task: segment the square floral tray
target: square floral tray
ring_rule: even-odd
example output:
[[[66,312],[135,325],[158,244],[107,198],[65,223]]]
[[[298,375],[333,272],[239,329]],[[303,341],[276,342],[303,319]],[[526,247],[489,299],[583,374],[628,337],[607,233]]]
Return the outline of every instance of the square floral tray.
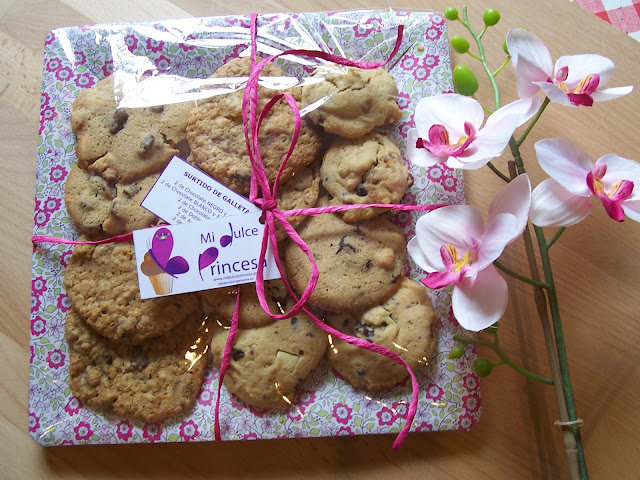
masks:
[[[56,29],[47,36],[44,49],[40,134],[37,162],[34,234],[75,239],[78,234],[66,210],[64,200],[64,180],[76,159],[74,151],[75,138],[70,126],[70,108],[78,93],[114,71],[128,55],[145,58],[152,75],[204,79],[228,59],[247,54],[249,45],[249,16],[233,16],[144,23],[101,25]],[[212,441],[214,437],[214,410],[218,374],[214,366],[207,373],[199,397],[190,414],[157,424],[145,424],[85,408],[72,394],[69,386],[68,349],[64,336],[65,317],[70,305],[62,281],[73,248],[68,245],[46,245],[34,250],[32,264],[32,294],[30,324],[29,429],[34,440],[43,445],[105,443]],[[358,60],[380,61],[391,52],[400,23],[406,27],[400,53],[386,67],[396,78],[400,92],[398,102],[404,114],[391,131],[404,151],[407,132],[413,125],[414,104],[422,97],[452,91],[449,50],[444,18],[433,12],[399,12],[389,10],[267,15],[258,16],[258,51],[269,54],[291,48],[320,49]],[[353,390],[323,362],[306,381],[296,404],[286,411],[262,412],[244,405],[223,389],[219,415],[223,440],[354,435],[399,432],[405,422],[412,389],[408,381],[383,394],[370,394]],[[450,291],[431,292],[431,298],[441,317],[438,352],[426,367],[416,373],[420,386],[418,410],[411,431],[469,429],[480,417],[480,399],[478,380],[470,367],[476,355],[471,346],[460,360],[448,360],[447,353],[453,347],[453,334],[464,334],[450,313]],[[462,174],[439,165],[427,169],[410,166],[415,181],[403,199],[403,203],[464,203]],[[307,77],[317,64],[291,63],[282,59],[278,64],[290,76]],[[395,213],[395,220],[405,231],[408,240],[413,234],[417,213]],[[422,273],[410,262],[407,267],[413,279]]]

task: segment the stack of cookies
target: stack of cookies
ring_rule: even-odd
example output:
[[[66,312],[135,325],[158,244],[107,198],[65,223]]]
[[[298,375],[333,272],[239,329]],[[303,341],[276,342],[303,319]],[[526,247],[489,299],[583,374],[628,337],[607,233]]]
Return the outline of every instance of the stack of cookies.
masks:
[[[133,247],[130,243],[76,246],[65,275],[65,286],[73,307],[68,316],[66,332],[70,348],[70,371],[72,392],[87,405],[151,423],[187,411],[197,398],[209,355],[219,367],[240,289],[239,324],[225,381],[227,388],[244,402],[261,409],[281,409],[291,405],[306,378],[326,354],[332,367],[354,387],[375,390],[389,389],[407,376],[406,370],[389,359],[331,338],[304,313],[278,321],[264,313],[252,284],[194,293],[140,300]],[[111,76],[81,94],[72,107],[72,128],[78,139],[76,150],[78,162],[70,172],[65,189],[68,212],[82,234],[91,239],[103,238],[158,224],[158,219],[138,205],[172,156],[177,154],[240,194],[248,195],[252,170],[246,150],[242,112],[243,83],[250,72],[250,59],[233,59],[212,74],[218,82],[227,78],[236,91],[201,100],[196,107],[189,103],[134,109],[117,108]],[[277,198],[280,210],[340,204],[398,204],[412,180],[396,144],[383,127],[400,119],[395,81],[387,71],[350,69],[317,74],[314,81],[285,90],[306,110],[298,142],[279,180]],[[406,247],[403,231],[391,222],[385,208],[359,208],[336,214],[291,217],[290,222],[309,246],[320,271],[320,279],[307,307],[336,329],[384,347],[400,355],[413,369],[425,365],[434,352],[436,319],[424,286],[405,277]],[[274,181],[290,143],[293,130],[293,117],[286,102],[280,101],[265,119],[259,134],[262,159],[270,182]],[[304,290],[312,272],[306,255],[279,229],[277,233],[287,278],[298,295]],[[282,314],[295,304],[281,280],[266,281],[266,299],[272,313]],[[263,70],[258,91],[260,109],[268,102],[287,76],[271,63]]]

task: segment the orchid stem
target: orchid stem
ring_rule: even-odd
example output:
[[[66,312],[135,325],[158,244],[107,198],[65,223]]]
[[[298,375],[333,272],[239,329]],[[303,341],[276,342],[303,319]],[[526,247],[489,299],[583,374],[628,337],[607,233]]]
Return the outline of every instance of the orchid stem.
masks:
[[[515,143],[518,148],[524,142],[531,131],[535,125],[550,102],[549,98],[545,97],[544,101],[538,110],[535,115],[529,123],[526,129],[523,133],[521,137]]]
[[[507,56],[507,57],[500,67],[496,70],[493,74],[494,77],[501,73],[504,68],[508,65],[511,59],[511,56]]]
[[[471,344],[484,346],[493,350],[499,357],[502,363],[493,363],[494,366],[505,364],[509,366],[518,372],[532,379],[546,384],[553,385],[553,380],[530,371],[518,365],[509,358],[499,347],[497,341],[493,342],[489,342],[472,338],[462,337],[454,335],[453,339],[458,342],[467,345]]]
[[[492,162],[488,162],[487,165],[495,174],[507,183],[511,181],[511,179],[500,171]]]
[[[555,234],[547,243],[547,249],[550,249],[553,244],[557,241],[564,232],[566,229],[566,227],[562,227],[558,229],[558,230]]]
[[[535,287],[544,289],[548,289],[548,285],[542,282],[534,280],[523,275],[517,273],[506,267],[497,261],[493,261],[494,265],[500,270],[509,275],[519,280],[534,286]]]
[[[468,19],[467,6],[462,6],[463,14],[463,18],[462,23],[467,29],[474,39],[478,49],[478,57],[490,81],[494,94],[495,106],[496,110],[500,108],[501,104],[499,89],[496,82],[495,76],[491,71],[488,65],[481,39],[484,34],[487,30],[486,24],[480,35],[476,34]]]

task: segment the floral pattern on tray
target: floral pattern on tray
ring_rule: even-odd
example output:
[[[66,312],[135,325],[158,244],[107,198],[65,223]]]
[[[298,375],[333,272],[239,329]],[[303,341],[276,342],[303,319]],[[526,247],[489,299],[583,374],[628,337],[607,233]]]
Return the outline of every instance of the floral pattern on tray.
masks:
[[[41,105],[40,141],[37,157],[34,234],[74,239],[78,235],[64,205],[64,181],[76,159],[74,151],[75,138],[70,126],[70,108],[78,93],[119,68],[128,54],[147,60],[151,75],[171,75],[188,78],[206,78],[225,61],[247,53],[249,37],[249,16],[233,16],[146,23],[101,25],[53,30],[45,40]],[[30,319],[29,432],[42,445],[105,443],[213,441],[214,437],[214,413],[218,376],[215,366],[209,369],[192,413],[157,424],[146,424],[86,409],[71,393],[68,375],[68,347],[64,337],[65,318],[70,306],[62,281],[72,250],[70,245],[45,245],[33,250],[31,314]],[[392,51],[398,24],[405,24],[405,37],[398,57],[387,66],[396,78],[400,92],[398,102],[404,115],[392,132],[404,150],[407,130],[413,126],[412,110],[420,97],[452,91],[450,61],[445,21],[439,14],[428,12],[397,12],[388,10],[268,15],[258,16],[258,40],[267,53],[289,48],[321,49],[359,60],[381,60]],[[406,420],[411,391],[408,380],[385,393],[369,394],[353,390],[323,362],[304,383],[298,401],[287,411],[258,411],[241,403],[223,388],[219,415],[223,440],[332,436],[399,432]],[[416,373],[420,385],[418,411],[411,431],[469,429],[480,417],[480,396],[478,380],[471,367],[476,355],[471,346],[459,361],[446,358],[455,334],[464,334],[451,314],[449,289],[429,293],[441,318],[438,353],[426,367]],[[464,203],[464,190],[461,173],[438,164],[428,169],[411,167],[415,181],[403,199],[403,203]],[[279,58],[277,63],[289,75],[307,76],[317,64],[291,63]],[[405,231],[407,239],[413,235],[417,212],[396,212],[393,218]],[[418,278],[415,264],[409,262],[407,267],[413,278]]]

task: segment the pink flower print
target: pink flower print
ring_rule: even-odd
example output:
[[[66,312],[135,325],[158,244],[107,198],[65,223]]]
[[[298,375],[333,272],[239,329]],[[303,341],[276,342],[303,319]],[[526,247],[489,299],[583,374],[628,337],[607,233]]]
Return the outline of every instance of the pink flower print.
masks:
[[[379,425],[389,425],[393,424],[396,419],[396,415],[393,410],[385,406],[377,413],[378,421]]]
[[[239,57],[242,50],[246,48],[246,46],[240,44],[235,46],[232,50],[231,54],[227,56],[224,58],[223,63],[227,63],[230,60]]]
[[[401,227],[402,228],[404,228],[411,224],[412,218],[409,212],[407,211],[400,211],[398,212],[397,212],[393,215],[394,223]]]
[[[51,169],[50,174],[50,180],[57,183],[63,181],[66,177],[68,173],[66,169],[60,165],[56,165]]]
[[[433,426],[430,424],[426,422],[422,422],[421,424],[416,427],[415,426],[415,431],[418,432],[429,431],[433,431]]]
[[[61,66],[61,61],[57,58],[52,58],[45,63],[45,69],[50,72],[55,72],[59,70]]]
[[[206,406],[211,406],[212,404],[213,396],[210,390],[202,389],[199,396],[198,400],[199,404]]]
[[[132,437],[133,433],[133,428],[131,424],[127,421],[122,421],[117,424],[116,428],[116,432],[119,439],[126,442]]]
[[[440,183],[440,180],[443,175],[443,170],[441,166],[441,164],[434,164],[427,169],[427,176],[431,181],[435,182]]]
[[[29,413],[28,421],[29,431],[32,432],[36,432],[40,427],[39,417],[38,417],[33,413]]]
[[[48,353],[46,360],[50,368],[57,369],[64,365],[64,361],[66,357],[60,349],[54,349]]]
[[[458,425],[460,429],[468,429],[472,427],[476,422],[476,421],[475,417],[468,413],[464,413],[466,414],[461,415],[458,420]]]
[[[459,324],[453,313],[453,311],[451,308],[450,310],[447,318],[449,322],[455,326],[459,326]]]
[[[66,268],[70,259],[72,254],[72,250],[66,250],[60,257],[60,262],[62,266]]]
[[[187,52],[195,49],[195,46],[188,43],[180,43],[180,48],[185,52]],[[185,42],[187,42],[195,40],[195,37],[192,35],[188,35],[185,40]]]
[[[411,130],[415,126],[412,121],[408,121],[410,122],[404,122],[399,125],[399,133],[403,138],[407,138],[409,130]]]
[[[48,197],[44,204],[43,210],[52,213],[56,211],[60,208],[61,202],[61,200],[56,198],[50,197]]]
[[[74,429],[76,440],[87,440],[94,434],[89,423],[81,421]]]
[[[243,410],[245,406],[242,402],[238,402],[235,396],[231,394],[230,398],[230,402],[232,407],[239,411]]]
[[[440,387],[432,383],[431,383],[427,386],[426,393],[426,398],[430,399],[434,402],[439,401],[442,397],[444,392],[443,391]]]
[[[445,177],[444,177],[440,183],[443,185],[445,191],[451,192],[455,192],[457,188],[457,185],[458,181],[456,178],[449,176]]]
[[[299,408],[295,406],[294,406],[287,411],[287,416],[290,420],[295,421],[299,421],[303,419],[304,417],[304,408]]]
[[[297,404],[301,406],[308,406],[314,402],[315,400],[315,392],[306,390],[302,390],[299,394],[298,397]]]
[[[69,399],[67,403],[64,408],[65,412],[66,412],[71,416],[75,415],[79,412],[83,405],[82,402],[75,397],[71,396],[73,397],[69,397]]]
[[[198,427],[192,419],[187,422],[183,422],[180,427],[180,435],[184,441],[189,441],[194,440],[199,434]]]
[[[465,407],[468,412],[473,413],[477,411],[480,407],[481,403],[480,398],[478,394],[474,392],[474,393],[462,397],[462,401]]]
[[[383,26],[381,19],[376,17],[372,17],[368,19],[363,19],[363,22],[353,27],[354,32],[356,37],[365,37],[374,32],[380,32]]]
[[[46,107],[49,105],[50,97],[48,93],[46,92],[42,92],[41,95],[41,111]]]
[[[477,378],[476,374],[472,373],[468,374],[463,377],[463,382],[468,391],[472,392],[477,390],[479,386],[478,378]]]
[[[439,63],[439,57],[434,55],[426,54],[424,58],[423,57],[422,65],[426,68],[430,70],[437,66]]]
[[[81,51],[74,51],[74,61],[76,65],[84,65],[86,62],[86,54]]]
[[[401,402],[393,402],[392,407],[392,411],[394,411],[397,417],[401,418],[406,419],[408,414],[408,403],[404,401],[399,401]]]
[[[333,416],[338,423],[347,424],[352,418],[352,409],[346,405],[341,403],[337,403],[333,408]]]
[[[410,96],[409,94],[402,92],[401,91],[398,95],[396,102],[401,110],[406,110],[410,105],[410,100],[411,102]]]
[[[41,303],[40,299],[37,296],[33,295],[32,294],[31,301],[31,313],[35,313],[36,312],[40,309]]]
[[[431,15],[430,19],[432,24],[437,26],[444,25],[445,21],[443,17],[440,15],[436,13],[435,13]]]
[[[149,39],[146,40],[146,45],[147,49],[155,53],[156,53],[162,50],[164,46],[164,42],[149,38]]]
[[[48,212],[42,211],[36,211],[34,217],[34,222],[36,226],[41,227],[45,226],[48,222],[50,218],[50,214]]]
[[[155,61],[156,67],[157,67],[159,71],[164,72],[168,71],[170,69],[170,65],[171,63],[169,59],[163,55],[162,55],[157,59]]]
[[[45,292],[47,291],[46,280],[41,276],[39,276],[32,280],[32,292],[36,295],[41,295]]]
[[[39,336],[46,332],[46,321],[42,318],[39,316],[37,316],[32,319],[31,324],[31,334],[34,336]]]
[[[133,35],[130,34],[126,36],[125,35],[124,42],[127,46],[128,50],[133,53],[136,48],[137,48],[138,44],[138,39]]]
[[[61,81],[66,81],[70,80],[73,76],[73,74],[72,70],[68,67],[62,67],[57,70],[55,74],[57,79]]]
[[[30,346],[30,364],[33,364],[33,361],[35,357],[35,350],[33,346],[31,344]]]
[[[442,35],[442,31],[439,27],[434,26],[427,29],[425,36],[427,40],[432,41],[438,40]]]
[[[111,60],[107,60],[102,67],[102,71],[105,77],[107,77],[112,74],[114,70],[113,61]]]
[[[251,432],[251,433],[246,434],[243,436],[243,440],[257,440],[258,438],[257,434],[255,432]]]
[[[160,440],[163,431],[159,424],[146,424],[143,428],[143,437],[147,439],[149,442],[153,443]]]
[[[419,60],[416,56],[409,54],[405,54],[402,58],[400,62],[400,66],[403,70],[410,71],[411,71],[416,68],[419,62]]]
[[[338,431],[337,434],[339,436],[355,435],[355,434],[351,429],[350,427],[346,426],[341,426]]]
[[[420,81],[424,81],[428,79],[430,75],[431,71],[430,69],[421,64],[414,71],[413,75],[416,80]]]
[[[57,307],[61,310],[66,313],[71,307],[71,303],[69,299],[66,294],[61,294],[58,296],[57,303]]]
[[[404,196],[403,195],[402,203],[409,205],[413,205],[417,204],[417,198],[415,194],[411,192],[406,192]]]
[[[56,38],[53,32],[49,32],[46,37],[45,40],[45,45],[49,45],[53,43],[54,42]]]
[[[57,113],[54,107],[49,105],[46,105],[41,111],[41,121],[42,123],[51,121],[57,117]]]

